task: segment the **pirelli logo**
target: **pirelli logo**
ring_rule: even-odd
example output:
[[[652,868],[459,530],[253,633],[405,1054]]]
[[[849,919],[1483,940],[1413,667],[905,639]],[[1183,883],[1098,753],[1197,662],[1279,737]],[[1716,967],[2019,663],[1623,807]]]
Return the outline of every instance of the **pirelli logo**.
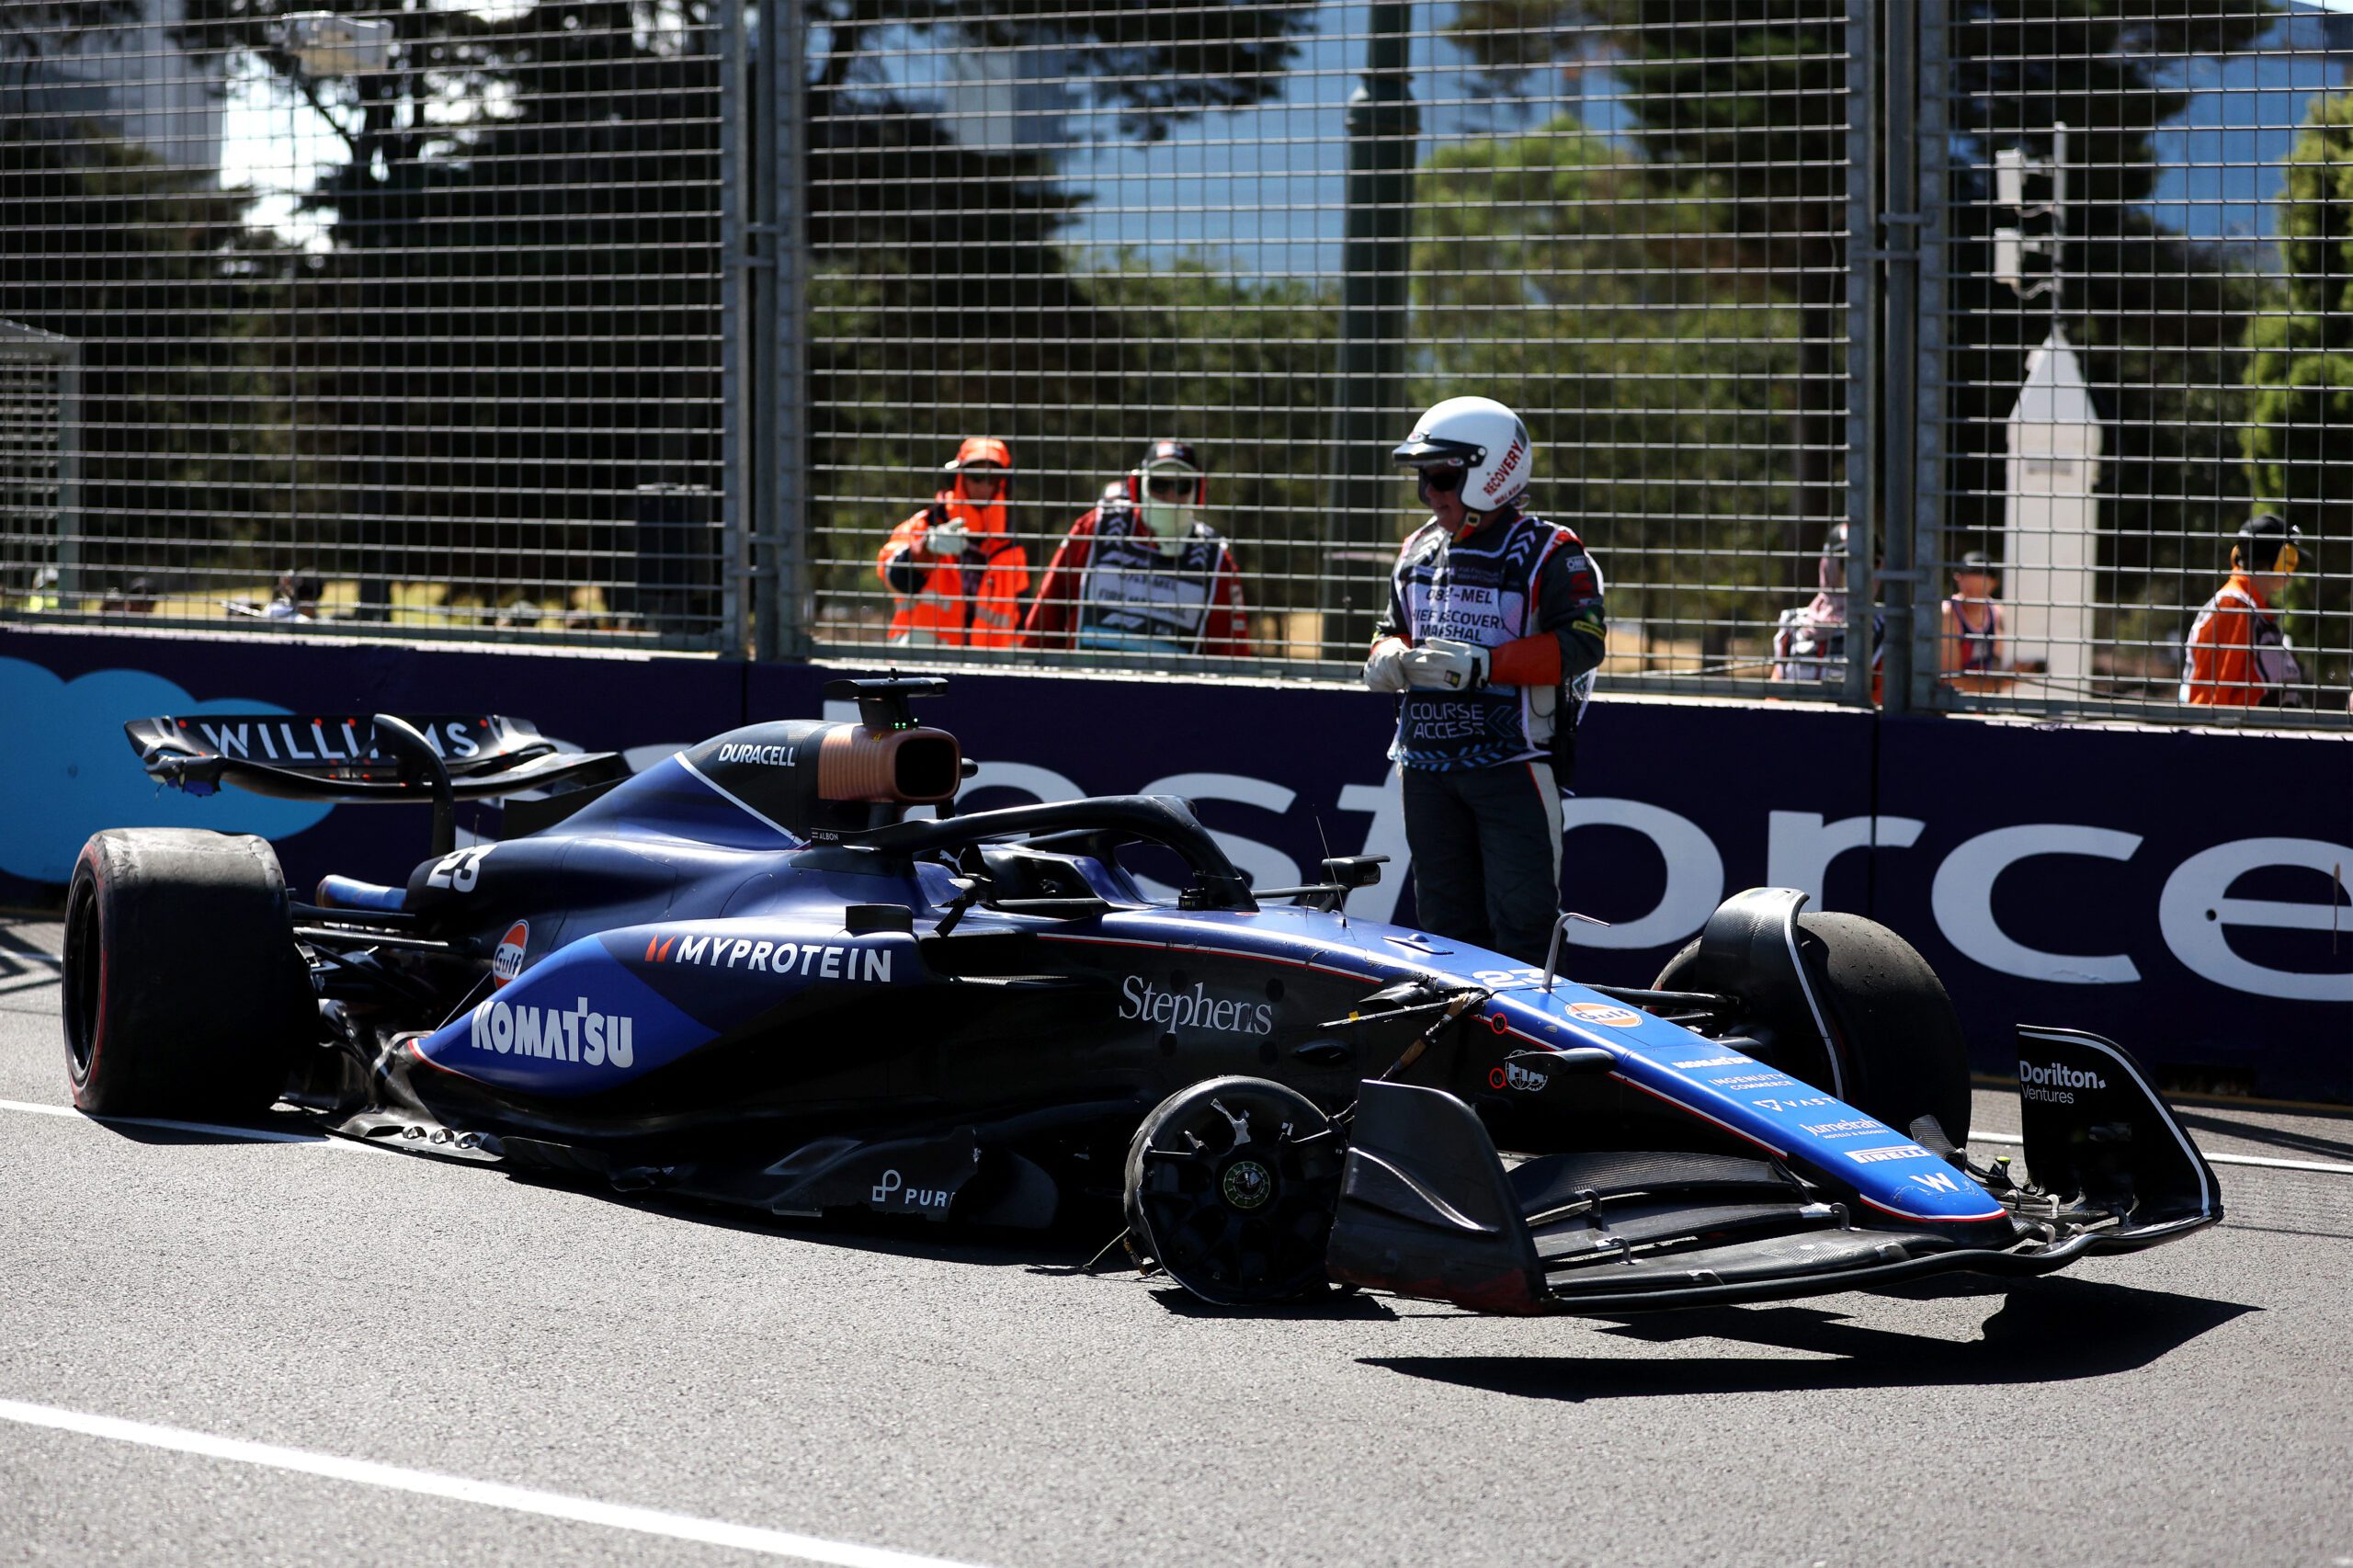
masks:
[[[1927,1150],[1915,1144],[1904,1144],[1846,1151],[1847,1157],[1858,1163],[1875,1163],[1916,1158],[1931,1157]]]

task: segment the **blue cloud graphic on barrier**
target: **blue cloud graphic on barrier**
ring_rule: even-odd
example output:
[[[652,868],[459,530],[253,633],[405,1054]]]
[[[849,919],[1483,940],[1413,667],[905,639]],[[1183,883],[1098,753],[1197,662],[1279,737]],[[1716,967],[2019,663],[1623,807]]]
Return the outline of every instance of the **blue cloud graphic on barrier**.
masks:
[[[0,874],[59,885],[70,881],[75,858],[88,835],[103,828],[127,826],[200,827],[280,839],[316,824],[332,805],[273,800],[230,789],[202,799],[158,785],[142,771],[121,728],[126,721],[153,716],[233,712],[282,714],[284,708],[241,698],[198,701],[172,682],[146,672],[126,669],[98,670],[66,683],[39,665],[0,656],[0,712],[9,715],[13,744],[0,750]]]

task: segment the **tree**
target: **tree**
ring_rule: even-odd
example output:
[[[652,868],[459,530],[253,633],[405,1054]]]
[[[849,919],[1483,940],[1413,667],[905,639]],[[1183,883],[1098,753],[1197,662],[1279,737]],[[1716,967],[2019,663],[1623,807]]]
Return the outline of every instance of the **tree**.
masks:
[[[2285,276],[2269,308],[2248,323],[2246,344],[2255,352],[2245,377],[2254,400],[2239,436],[2254,499],[2295,522],[2317,546],[2287,594],[2291,637],[2316,654],[2306,673],[2331,688],[2352,684],[2353,608],[2347,590],[2353,580],[2341,555],[2353,535],[2353,95],[2316,97],[2288,161],[2279,238]],[[2210,545],[2217,567],[2227,557],[2227,537],[2213,537]]]
[[[1472,384],[1518,408],[1551,411],[1543,425],[1547,512],[1574,520],[1612,570],[1612,616],[1723,656],[1733,624],[1760,619],[1756,592],[1777,585],[1769,551],[1789,483],[1774,443],[1800,356],[1796,312],[1744,267],[1728,219],[1700,199],[1646,199],[1645,171],[1571,115],[1523,135],[1446,146],[1421,171],[1415,194],[1415,296],[1432,344],[1425,401]],[[1664,580],[1639,562],[1673,562]]]
[[[1794,310],[1794,359],[1782,402],[1790,421],[1782,495],[1796,518],[1825,523],[1846,514],[1838,458],[1845,437],[1842,395],[1847,211],[1846,24],[1843,6],[1760,7],[1731,0],[1472,0],[1459,9],[1454,31],[1505,85],[1552,61],[1583,66],[1590,29],[1604,36],[1633,121],[1628,139],[1645,163],[1648,194],[1698,200],[1736,250],[1735,267],[1767,280]]]
[[[17,0],[0,10],[0,66],[16,65],[21,73],[33,60],[73,51],[93,37],[104,40],[108,30],[134,25],[144,18],[144,0]],[[30,80],[28,73],[9,85],[20,88]]]
[[[2154,182],[2151,133],[2180,112],[2189,94],[2162,69],[2167,58],[2224,54],[2253,42],[2278,10],[2268,0],[2225,0],[2188,9],[2155,0],[1953,0],[1948,28],[1951,161],[1943,171],[1950,244],[1943,313],[1948,338],[1947,527],[1956,536],[1990,533],[2001,527],[2003,419],[2047,319],[1991,282],[1991,228],[2008,220],[1989,199],[1992,152],[2011,145],[2047,159],[2054,123],[2071,126],[2069,324],[2093,382],[2107,389],[2115,418],[2112,590],[2120,599],[2146,592],[2148,574],[2165,569],[2165,543],[2233,485],[2222,450],[2182,451],[2183,418],[2214,413],[2198,402],[2236,338],[2246,290],[2216,253],[2163,231],[2143,208]],[[1824,460],[1845,445],[1835,403],[1813,394],[1836,380],[1823,356],[1844,336],[1848,145],[1844,5],[1757,6],[1749,0],[1467,0],[1457,14],[1456,34],[1506,86],[1537,68],[1585,68],[1597,53],[1624,85],[1629,143],[1642,153],[1654,190],[1706,196],[1742,261],[1798,312],[1800,368],[1784,463],[1797,513],[1824,524],[1844,508],[1835,471]],[[1812,539],[1791,540],[1793,560],[1806,560]]]
[[[95,125],[0,117],[0,226],[9,233],[7,313],[82,345],[82,425],[72,434],[81,458],[80,514],[65,523],[82,533],[87,590],[131,572],[183,574],[209,566],[260,568],[268,552],[248,547],[272,527],[286,472],[266,432],[284,408],[274,400],[254,342],[256,321],[275,304],[277,243],[241,222],[250,193],[221,187],[201,171],[171,168]]]
[[[1077,272],[1056,240],[1076,203],[1059,185],[1051,153],[970,143],[922,95],[883,69],[891,48],[1022,49],[1062,62],[1091,119],[1108,119],[1118,135],[1155,141],[1189,115],[1255,103],[1277,91],[1309,6],[1212,2],[1176,22],[1166,9],[1057,1],[1007,14],[967,0],[826,0],[813,6],[810,232],[819,270],[812,288],[812,473],[829,477],[821,501],[904,493],[910,506],[932,488],[935,467],[962,433],[1008,437],[1023,475],[1016,485],[1012,525],[1045,551],[1104,476],[1124,472],[1146,434],[1184,432],[1210,445],[1222,521],[1263,487],[1246,458],[1294,435],[1288,413],[1320,389],[1324,364],[1287,361],[1279,380],[1264,367],[1329,327],[1290,316],[1307,291],[1227,285],[1205,268],[1179,265],[1164,276],[1131,263]],[[828,505],[818,507],[819,551],[831,603],[864,623],[831,629],[840,636],[877,636],[884,608],[870,560],[881,531],[897,518]],[[1249,343],[1208,342],[1197,324],[1211,317],[1267,327]],[[1273,405],[1281,412],[1238,430],[1245,410]],[[1203,380],[1221,362],[1237,381],[1211,388]],[[1260,566],[1242,541],[1245,571]],[[1136,420],[1168,422],[1147,433]]]
[[[626,518],[642,484],[717,478],[719,94],[711,0],[539,0],[485,15],[463,7],[410,6],[393,15],[392,69],[341,85],[312,82],[278,43],[278,19],[317,0],[188,0],[182,36],[200,47],[246,50],[335,121],[347,155],[313,203],[333,213],[334,256],[305,281],[335,336],[332,404],[362,513],[395,519],[396,542],[477,587],[552,581]],[[1182,117],[1263,97],[1289,62],[1306,6],[1206,6],[1179,35],[1164,12],[1054,0],[1010,14],[979,0],[809,0],[807,227],[815,251],[812,469],[827,473],[887,441],[902,462],[915,432],[935,426],[942,375],[971,403],[1032,395],[1042,381],[1078,400],[1109,395],[1125,369],[1099,346],[1119,335],[1050,244],[1070,207],[1044,154],[967,145],[886,63],[895,51],[1062,50],[1118,134],[1156,138]],[[431,324],[431,343],[392,342],[402,322]],[[332,0],[331,9],[380,16],[375,0]],[[479,339],[483,356],[451,354],[451,337]],[[636,411],[659,408],[673,415],[648,429]]]
[[[224,189],[195,172],[171,169],[103,124],[70,117],[52,106],[50,62],[113,47],[147,14],[143,0],[29,0],[0,7],[0,229],[9,233],[6,314],[81,344],[83,424],[69,435],[81,455],[80,514],[64,523],[82,533],[86,590],[129,572],[256,565],[254,553],[236,547],[266,528],[265,497],[282,477],[262,435],[267,394],[250,343],[254,315],[267,305],[275,243],[239,222],[249,193]]]

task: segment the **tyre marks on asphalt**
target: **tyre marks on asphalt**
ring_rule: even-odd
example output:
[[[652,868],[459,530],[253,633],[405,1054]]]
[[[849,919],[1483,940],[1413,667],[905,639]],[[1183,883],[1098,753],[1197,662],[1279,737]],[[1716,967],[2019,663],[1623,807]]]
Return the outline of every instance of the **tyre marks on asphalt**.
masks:
[[[409,1468],[8,1400],[0,1400],[0,1422],[72,1433],[100,1439],[631,1532],[842,1568],[975,1568],[972,1564],[801,1534]]]
[[[52,924],[7,921],[0,920],[0,996],[17,992],[44,990],[58,983],[62,960],[57,955],[62,947],[63,927]]]

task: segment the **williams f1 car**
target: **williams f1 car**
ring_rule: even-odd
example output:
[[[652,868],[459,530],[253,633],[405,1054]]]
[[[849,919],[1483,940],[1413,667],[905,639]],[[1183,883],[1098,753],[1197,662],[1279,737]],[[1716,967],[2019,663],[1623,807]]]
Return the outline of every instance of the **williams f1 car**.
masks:
[[[296,898],[261,839],[184,830],[108,830],[83,849],[68,894],[63,1017],[74,1100],[92,1114],[256,1116],[283,1100],[341,1135],[457,1160],[796,1217],[850,1210],[1036,1228],[1092,1200],[1124,1205],[1131,1253],[1208,1300],[1245,1304],[1360,1285],[1502,1313],[1617,1312],[1874,1288],[1951,1269],[2021,1277],[2175,1239],[2221,1218],[2212,1172],[2130,1055],[2107,1040],[2061,1028],[2018,1030],[2025,1176],[1967,1156],[1971,1096],[1961,1028],[1935,974],[1891,931],[1770,888],[1730,898],[1649,989],[1586,985],[1434,934],[1348,916],[1346,897],[1381,874],[1370,859],[1327,859],[1319,883],[1254,889],[1182,800],[1112,796],[958,814],[953,801],[970,769],[951,734],[915,722],[909,702],[943,681],[836,682],[859,721],[761,722],[707,740],[630,778],[612,756],[568,753],[517,721],[474,716],[148,719],[126,726],[148,772],[180,788],[433,803],[435,852],[396,886],[332,875]],[[501,838],[459,846],[456,801],[506,797]],[[1153,854],[1186,869],[1174,898],[1148,896],[1131,862]]]

